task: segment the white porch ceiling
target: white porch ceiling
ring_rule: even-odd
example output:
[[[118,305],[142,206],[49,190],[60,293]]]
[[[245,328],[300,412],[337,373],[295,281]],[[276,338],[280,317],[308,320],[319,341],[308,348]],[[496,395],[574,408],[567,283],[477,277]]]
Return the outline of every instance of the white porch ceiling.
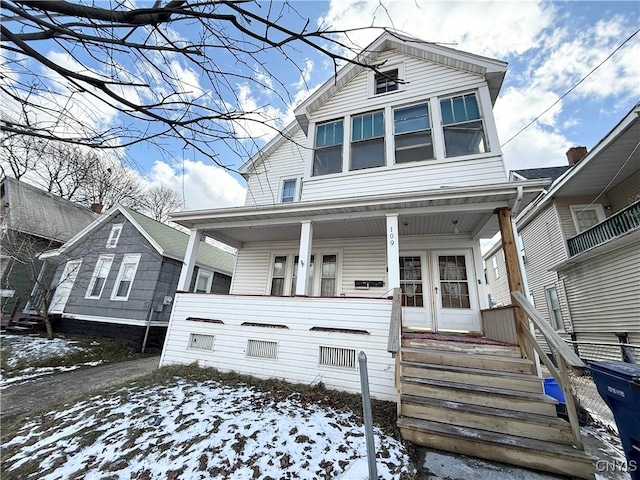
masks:
[[[537,181],[517,182],[483,187],[449,188],[417,193],[378,197],[361,197],[336,201],[314,202],[303,202],[255,207],[242,207],[205,211],[181,212],[173,215],[172,220],[190,229],[199,229],[209,236],[231,245],[239,247],[246,242],[299,240],[301,221],[313,221],[315,239],[384,236],[386,233],[386,214],[398,214],[400,235],[459,235],[468,238],[489,238],[497,232],[498,224],[494,209],[502,207],[513,207],[516,201],[518,189],[522,190],[521,209],[541,192],[546,181]]]

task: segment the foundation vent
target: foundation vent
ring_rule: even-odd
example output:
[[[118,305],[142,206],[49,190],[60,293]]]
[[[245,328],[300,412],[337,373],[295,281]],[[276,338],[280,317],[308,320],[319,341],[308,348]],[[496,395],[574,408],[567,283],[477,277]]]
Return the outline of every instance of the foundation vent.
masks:
[[[188,347],[189,349],[208,350],[210,351],[213,350],[214,340],[214,335],[208,335],[191,333],[190,335]]]
[[[354,349],[336,347],[320,346],[319,349],[319,365],[324,366],[339,367],[352,369],[356,369],[356,350]]]
[[[269,341],[249,339],[247,342],[246,353],[246,357],[251,357],[273,359],[277,359],[278,353],[278,343],[273,341]]]

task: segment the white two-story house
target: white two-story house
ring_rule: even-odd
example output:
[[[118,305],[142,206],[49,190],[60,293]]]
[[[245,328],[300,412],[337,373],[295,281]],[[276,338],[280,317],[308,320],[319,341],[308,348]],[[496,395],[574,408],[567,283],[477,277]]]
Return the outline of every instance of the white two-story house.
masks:
[[[527,425],[486,433],[496,448],[484,449],[485,457],[524,463],[534,468],[563,471],[551,458],[556,452],[540,447],[529,463],[511,451],[536,436],[538,444],[561,437],[570,456],[571,433],[541,431],[558,420],[549,398],[542,394],[539,378],[532,374],[532,360],[521,357],[517,346],[485,342],[484,347],[472,342],[482,335],[481,311],[489,307],[478,239],[494,236],[501,221],[496,213],[520,209],[540,193],[547,181],[508,181],[492,111],[507,69],[504,62],[385,32],[296,109],[294,122],[240,168],[249,188],[244,207],[180,212],[171,219],[191,230],[191,239],[174,305],[161,364],[194,363],[264,377],[273,377],[304,383],[322,382],[326,387],[359,393],[358,351],[367,353],[371,395],[381,399],[398,401],[400,378],[414,378],[388,350],[393,312],[401,312],[404,347],[419,336],[445,349],[462,342],[459,350],[445,355],[450,363],[432,368],[430,407],[418,421],[437,423],[441,432],[426,439],[423,426],[403,426],[404,437],[474,455],[480,419],[458,426],[468,430],[464,440],[441,419],[450,405],[444,402],[454,387],[439,384],[443,379],[470,378],[463,370],[471,368],[478,376],[475,386],[459,387],[474,411],[486,404],[486,392],[467,393],[488,383],[476,369],[494,367],[495,390],[516,378],[530,388],[530,410],[525,415],[547,413],[545,427],[533,434]],[[206,235],[239,249],[229,296],[187,293],[200,240]],[[461,355],[465,345],[489,357],[475,363],[474,355]],[[403,404],[422,408],[416,396],[403,398]],[[509,357],[508,379],[504,381],[503,357]],[[498,403],[509,410],[516,404],[503,398]],[[583,458],[576,459],[576,474],[582,475]],[[424,378],[405,387],[421,390]],[[434,355],[427,364],[438,364],[445,357]],[[412,417],[409,407],[401,413],[403,418]],[[501,416],[502,406],[490,414]]]

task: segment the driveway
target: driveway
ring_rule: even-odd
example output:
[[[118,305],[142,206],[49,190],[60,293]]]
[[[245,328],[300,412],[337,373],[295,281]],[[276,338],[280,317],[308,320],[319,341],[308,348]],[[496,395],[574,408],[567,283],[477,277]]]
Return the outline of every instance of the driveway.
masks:
[[[3,422],[20,415],[51,406],[93,391],[98,392],[109,387],[133,380],[152,372],[158,368],[160,356],[155,356],[140,359],[81,369],[40,378],[23,384],[10,386],[2,390],[2,399],[0,413],[0,420]]]

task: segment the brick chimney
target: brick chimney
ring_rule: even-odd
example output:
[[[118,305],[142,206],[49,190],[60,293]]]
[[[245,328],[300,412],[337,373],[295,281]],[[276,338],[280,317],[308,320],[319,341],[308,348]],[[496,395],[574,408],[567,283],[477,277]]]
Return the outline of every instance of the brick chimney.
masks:
[[[577,147],[571,147],[566,153],[569,165],[574,165],[580,162],[587,154],[587,148],[583,146]]]
[[[101,203],[92,203],[90,209],[95,213],[99,214],[102,212],[103,206]]]

